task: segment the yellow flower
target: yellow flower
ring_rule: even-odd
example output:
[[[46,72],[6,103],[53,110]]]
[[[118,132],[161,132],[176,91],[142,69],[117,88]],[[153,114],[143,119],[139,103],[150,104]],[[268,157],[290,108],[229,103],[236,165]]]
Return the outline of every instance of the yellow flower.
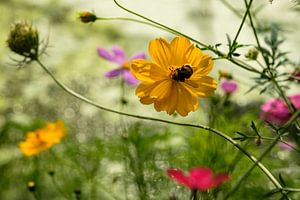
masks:
[[[31,132],[27,133],[27,136],[25,141],[19,143],[19,146],[23,154],[27,156],[31,156],[39,154],[42,151],[46,150],[50,148],[55,144],[59,143],[62,138],[63,138],[65,134],[65,129],[64,124],[62,121],[58,121],[54,123],[49,123],[44,127],[40,129],[38,129],[33,132]]]
[[[207,75],[211,70],[213,66],[213,61],[210,56],[202,53],[200,49],[196,47],[187,39],[183,37],[176,37],[169,43],[161,38],[152,40],[149,45],[149,53],[152,59],[152,62],[143,59],[139,59],[132,61],[131,70],[136,78],[141,81],[140,85],[136,88],[136,94],[140,99],[141,103],[146,104],[150,104],[154,103],[154,107],[158,112],[165,111],[170,115],[176,112],[182,116],[186,116],[190,112],[198,109],[198,97],[206,97],[212,95],[216,87],[216,81]]]

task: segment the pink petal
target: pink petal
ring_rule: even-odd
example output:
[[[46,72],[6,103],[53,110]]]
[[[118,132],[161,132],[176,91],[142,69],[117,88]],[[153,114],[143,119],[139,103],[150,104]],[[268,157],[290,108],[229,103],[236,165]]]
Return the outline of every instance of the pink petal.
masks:
[[[261,106],[261,111],[260,116],[262,119],[271,123],[278,124],[278,125],[283,124],[286,122],[287,122],[291,115],[289,110],[287,106],[282,99],[276,98],[277,99],[272,99],[268,101]]]
[[[295,94],[297,95],[293,95],[289,96],[290,99],[293,104],[294,105],[296,109],[300,109],[300,94]]]
[[[117,76],[121,74],[123,70],[123,69],[118,68],[118,69],[111,70],[105,73],[105,77],[110,78],[112,78]]]
[[[188,179],[183,173],[181,170],[177,169],[168,169],[167,172],[168,176],[173,179],[180,183],[180,184],[184,185],[188,187],[190,187]]]
[[[215,177],[214,178],[213,183],[214,181],[214,186],[212,187],[216,187],[221,184],[229,180],[230,178],[231,177],[227,174],[220,174]]]
[[[132,56],[131,57],[129,60],[131,61],[137,59],[145,59],[146,57],[145,53],[141,52],[138,52],[136,53]]]
[[[126,62],[126,55],[125,51],[120,47],[118,46],[114,46],[112,47],[112,51],[114,54],[114,58],[117,63],[121,65],[125,62]]]
[[[130,71],[131,70],[123,70],[123,77],[126,82],[131,85],[137,85],[139,82],[133,75]]]
[[[232,80],[224,80],[221,84],[221,86],[222,90],[226,93],[234,93],[237,89],[238,86],[236,82]]]
[[[98,48],[97,51],[99,56],[107,60],[115,62],[114,61],[114,57],[110,52],[103,48]]]
[[[193,189],[197,189],[203,191],[204,191],[214,186],[213,177],[213,173],[211,169],[207,168],[195,168],[190,170],[189,181],[190,184]]]

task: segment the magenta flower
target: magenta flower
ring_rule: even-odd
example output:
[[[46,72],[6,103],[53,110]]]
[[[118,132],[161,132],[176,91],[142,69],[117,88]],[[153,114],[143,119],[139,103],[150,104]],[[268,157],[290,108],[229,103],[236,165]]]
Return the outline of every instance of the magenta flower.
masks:
[[[213,174],[212,170],[208,168],[204,168],[198,167],[200,168],[194,168],[190,170],[188,176],[184,175],[183,171],[178,169],[168,169],[167,172],[168,176],[170,177],[181,184],[193,190],[207,191],[208,190],[216,187],[222,184],[230,179],[229,175],[227,174],[222,173],[215,176]]]
[[[260,117],[264,120],[274,124],[281,125],[287,122],[291,116],[291,114],[288,108],[288,107],[283,100],[279,98],[275,98],[268,101],[261,106],[261,112]],[[296,94],[296,95],[289,96],[289,98],[296,109],[300,109],[300,94]]]
[[[117,64],[118,66],[117,68],[112,70],[105,73],[105,77],[110,78],[116,77],[121,75],[126,82],[131,85],[134,85],[139,83],[139,81],[131,74],[130,69],[130,64],[132,60],[139,59],[145,59],[145,54],[140,52],[136,53],[131,57],[127,59],[125,51],[121,48],[117,46],[113,46],[112,49],[112,53],[107,50],[103,48],[99,48],[97,49],[98,55],[106,60],[110,61]]]
[[[221,84],[221,87],[224,92],[228,94],[231,94],[235,92],[236,91],[238,87],[237,83],[233,80],[223,80]]]
[[[292,148],[296,146],[296,144],[292,142],[288,142],[286,143],[280,142],[278,145],[279,147],[283,149],[288,151],[292,151],[294,149]]]

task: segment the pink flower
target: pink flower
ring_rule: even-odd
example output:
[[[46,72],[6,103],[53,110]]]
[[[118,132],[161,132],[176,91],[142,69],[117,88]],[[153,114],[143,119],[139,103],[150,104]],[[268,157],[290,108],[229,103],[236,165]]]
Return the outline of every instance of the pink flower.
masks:
[[[221,84],[221,86],[222,90],[226,93],[230,94],[234,93],[237,90],[238,86],[236,82],[232,80],[223,80]]]
[[[167,172],[168,176],[175,180],[181,184],[193,190],[197,190],[204,191],[214,188],[225,182],[229,180],[229,175],[224,173],[214,176],[212,170],[208,168],[204,168],[198,167],[200,168],[194,168],[189,171],[189,175],[184,175],[183,171],[178,169],[168,169]]]
[[[131,73],[129,67],[130,69],[130,64],[132,60],[139,59],[145,59],[145,54],[140,52],[136,53],[131,57],[127,59],[125,51],[121,48],[117,46],[113,46],[112,49],[112,53],[107,50],[103,48],[99,48],[97,49],[98,55],[106,60],[110,61],[117,64],[118,66],[117,68],[107,72],[104,77],[111,78],[121,75],[126,82],[131,85],[134,85],[139,83],[139,82]]]
[[[268,121],[268,122],[276,124],[281,125],[287,122],[291,116],[291,114],[288,108],[288,107],[282,99],[276,98],[277,99],[272,99],[268,101],[261,106],[261,112],[260,117],[264,120]],[[296,94],[296,95],[289,96],[289,98],[296,109],[299,109],[300,107],[300,94]]]
[[[279,147],[285,150],[286,150],[290,151],[294,149],[292,148],[296,146],[295,143],[291,142],[287,142],[287,143],[280,142],[278,145]]]

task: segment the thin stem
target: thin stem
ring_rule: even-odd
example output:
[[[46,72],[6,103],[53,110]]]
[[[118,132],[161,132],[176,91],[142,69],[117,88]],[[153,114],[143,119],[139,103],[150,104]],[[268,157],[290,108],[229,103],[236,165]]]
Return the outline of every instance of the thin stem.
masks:
[[[225,54],[216,49],[209,45],[203,43],[185,34],[167,26],[155,21],[140,14],[130,10],[126,8],[117,2],[117,0],[113,0],[116,5],[127,12],[139,17],[152,23],[146,23],[143,21],[133,19],[129,18],[116,18],[116,19],[133,21],[136,22],[146,24],[155,27],[173,34],[182,36],[188,39],[205,48],[213,52],[222,58],[226,59],[231,62],[246,70],[256,73],[260,74],[260,72],[254,68],[244,63],[241,62],[243,61],[237,61],[237,60],[230,57],[230,58],[225,56]]]
[[[281,135],[279,133],[278,135],[275,139],[261,155],[257,160],[256,162],[252,164],[252,166],[248,169],[231,190],[225,195],[224,199],[228,199],[228,197],[229,197],[236,192],[241,184],[249,175],[259,162],[270,152],[280,139]],[[278,181],[276,187],[280,189],[282,189],[282,187]]]
[[[253,31],[253,35],[254,34],[257,45],[260,52],[262,52],[262,47],[261,47],[259,39],[257,33],[256,29],[253,22],[251,12],[248,12],[248,16],[250,21],[250,25]],[[262,54],[264,61],[268,69],[270,68],[270,67],[265,56],[263,55],[265,54]],[[247,0],[244,0],[246,6],[248,6]]]
[[[246,6],[246,11],[244,15],[241,23],[238,30],[232,43],[233,46],[235,44],[238,37],[240,33],[245,22],[247,16],[251,7],[251,5],[253,1],[254,0],[250,0],[249,4]],[[229,54],[229,56],[232,52],[232,48],[230,47],[231,48]]]
[[[97,20],[114,20],[129,21],[143,24],[155,27],[156,28],[166,31],[170,33],[174,34],[171,30],[167,29],[164,28],[155,24],[144,21],[131,18],[119,17],[111,17],[107,18],[101,17],[97,17]]]
[[[91,100],[84,97],[70,89],[63,84],[59,81],[56,78],[47,68],[47,67],[42,64],[39,60],[35,60],[49,76],[55,81],[58,86],[66,92],[78,99],[99,109],[109,112],[118,114],[135,118],[144,120],[148,120],[158,122],[187,127],[191,127],[200,129],[207,130],[225,139],[226,140],[234,146],[251,160],[252,162],[257,163],[257,165],[277,188],[282,188],[280,184],[267,168],[261,163],[253,156],[244,149],[234,140],[230,137],[224,133],[220,131],[206,126],[186,123],[182,123],[171,121],[150,117],[138,115],[131,114],[114,110],[103,106],[98,104]]]
[[[192,189],[191,192],[191,200],[197,200],[197,190],[196,189]]]
[[[222,3],[230,10],[239,17],[241,18],[244,16],[241,14],[239,14],[241,13],[230,4],[225,0],[221,0]]]
[[[119,4],[117,0],[113,0],[116,5],[120,8],[126,11],[127,12],[139,17],[148,21],[152,23],[165,29],[167,29],[174,33],[182,36],[185,37],[190,40],[206,48],[210,49],[209,45],[207,45],[196,40],[187,35],[180,32],[167,26],[155,21],[140,14],[130,10],[126,8],[120,4]]]

